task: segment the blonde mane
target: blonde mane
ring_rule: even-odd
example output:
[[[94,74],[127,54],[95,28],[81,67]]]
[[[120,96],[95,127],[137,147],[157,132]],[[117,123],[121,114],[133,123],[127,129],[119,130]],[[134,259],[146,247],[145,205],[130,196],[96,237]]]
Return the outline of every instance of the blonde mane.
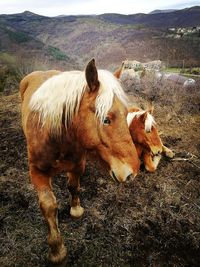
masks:
[[[68,72],[64,72],[60,74],[54,76],[45,81],[32,96],[29,106],[31,111],[38,112],[39,116],[39,121],[44,125],[48,127],[55,133],[59,133],[61,129],[63,114],[65,117],[66,128],[72,121],[74,116],[78,113],[80,105],[81,100],[86,89],[87,85],[84,72],[76,71],[72,71]],[[96,100],[95,105],[97,117],[102,123],[108,112],[112,106],[115,94],[119,100],[126,106],[127,104],[127,99],[125,94],[120,84],[113,74],[105,70],[98,70],[98,75],[100,86]]]
[[[148,112],[147,112],[147,116],[145,122],[145,131],[147,132],[151,131],[153,125],[154,126],[156,123],[154,117]],[[147,111],[135,111],[137,112],[129,112],[127,116],[127,122],[129,127],[132,121],[135,117],[138,118]]]

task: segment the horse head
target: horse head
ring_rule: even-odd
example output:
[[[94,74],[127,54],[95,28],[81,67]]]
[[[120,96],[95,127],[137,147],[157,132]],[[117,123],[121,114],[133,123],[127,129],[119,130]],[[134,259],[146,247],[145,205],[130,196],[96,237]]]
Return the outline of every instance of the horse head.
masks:
[[[126,120],[127,112],[126,101],[126,97],[116,77],[110,72],[103,70],[96,70],[95,61],[91,60],[88,64],[85,70],[85,75],[87,83],[85,92],[83,96],[78,113],[74,122],[76,126],[78,137],[83,147],[88,150],[97,152],[106,164],[112,177],[116,180],[123,182],[132,174],[135,176],[138,172],[140,164],[135,146],[132,141]]]
[[[139,150],[141,149],[149,153],[153,156],[160,154],[161,154],[163,145],[158,133],[158,131],[156,127],[156,123],[153,116],[152,117],[153,107],[150,108],[152,109],[146,110],[142,110],[135,108],[133,108],[129,109],[129,114],[128,112],[127,120],[129,127],[129,128],[133,141],[138,149]]]

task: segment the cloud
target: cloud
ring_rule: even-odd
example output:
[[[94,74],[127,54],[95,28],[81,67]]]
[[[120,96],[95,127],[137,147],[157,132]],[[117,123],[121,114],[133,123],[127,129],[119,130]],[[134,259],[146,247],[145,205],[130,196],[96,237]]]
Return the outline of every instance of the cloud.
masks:
[[[171,4],[170,7],[171,8],[181,9],[189,6],[198,6],[200,5],[200,1],[177,1],[178,3]]]

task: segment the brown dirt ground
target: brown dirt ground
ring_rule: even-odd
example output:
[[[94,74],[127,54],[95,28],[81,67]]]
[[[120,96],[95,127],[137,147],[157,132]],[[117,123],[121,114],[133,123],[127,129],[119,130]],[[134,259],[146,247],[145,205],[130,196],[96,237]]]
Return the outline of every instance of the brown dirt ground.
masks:
[[[176,158],[183,159],[173,161],[163,157],[157,171],[153,175],[142,169],[134,181],[120,185],[115,183],[110,178],[95,162],[87,164],[87,168],[81,182],[81,198],[82,204],[85,208],[85,214],[81,220],[73,220],[69,215],[69,195],[64,174],[53,178],[54,191],[59,204],[59,221],[60,229],[69,253],[68,260],[68,266],[123,266],[150,266],[154,267],[165,266],[199,266],[200,258],[200,147],[199,139],[200,135],[199,91],[200,87],[184,91],[179,87],[168,93],[162,91],[151,93],[143,89],[140,93],[132,92],[131,99],[139,104],[144,103],[153,98],[155,107],[155,117],[160,129],[164,143],[176,152]],[[49,266],[46,259],[47,249],[47,229],[39,209],[35,192],[29,181],[26,146],[20,123],[20,101],[17,93],[0,97],[0,154],[0,266],[40,267]]]

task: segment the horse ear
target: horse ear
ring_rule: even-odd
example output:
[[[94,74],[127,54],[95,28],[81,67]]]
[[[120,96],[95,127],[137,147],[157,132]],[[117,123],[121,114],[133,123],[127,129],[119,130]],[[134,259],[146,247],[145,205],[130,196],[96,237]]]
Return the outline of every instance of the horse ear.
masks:
[[[138,118],[144,123],[145,123],[147,116],[148,112],[146,111]]]
[[[121,66],[114,72],[114,76],[118,79],[120,78],[122,71],[124,67],[124,62],[122,62]]]
[[[154,105],[153,107],[152,103],[148,109],[148,112],[151,114],[153,114],[154,110]]]
[[[154,108],[152,101],[151,100],[148,106],[148,110],[147,111],[151,114],[153,114]]]
[[[99,87],[98,74],[95,63],[95,59],[93,59],[87,64],[85,72],[86,80],[91,92],[92,92],[96,91]]]
[[[140,109],[136,107],[129,107],[128,110],[128,112],[136,112],[140,111]]]

